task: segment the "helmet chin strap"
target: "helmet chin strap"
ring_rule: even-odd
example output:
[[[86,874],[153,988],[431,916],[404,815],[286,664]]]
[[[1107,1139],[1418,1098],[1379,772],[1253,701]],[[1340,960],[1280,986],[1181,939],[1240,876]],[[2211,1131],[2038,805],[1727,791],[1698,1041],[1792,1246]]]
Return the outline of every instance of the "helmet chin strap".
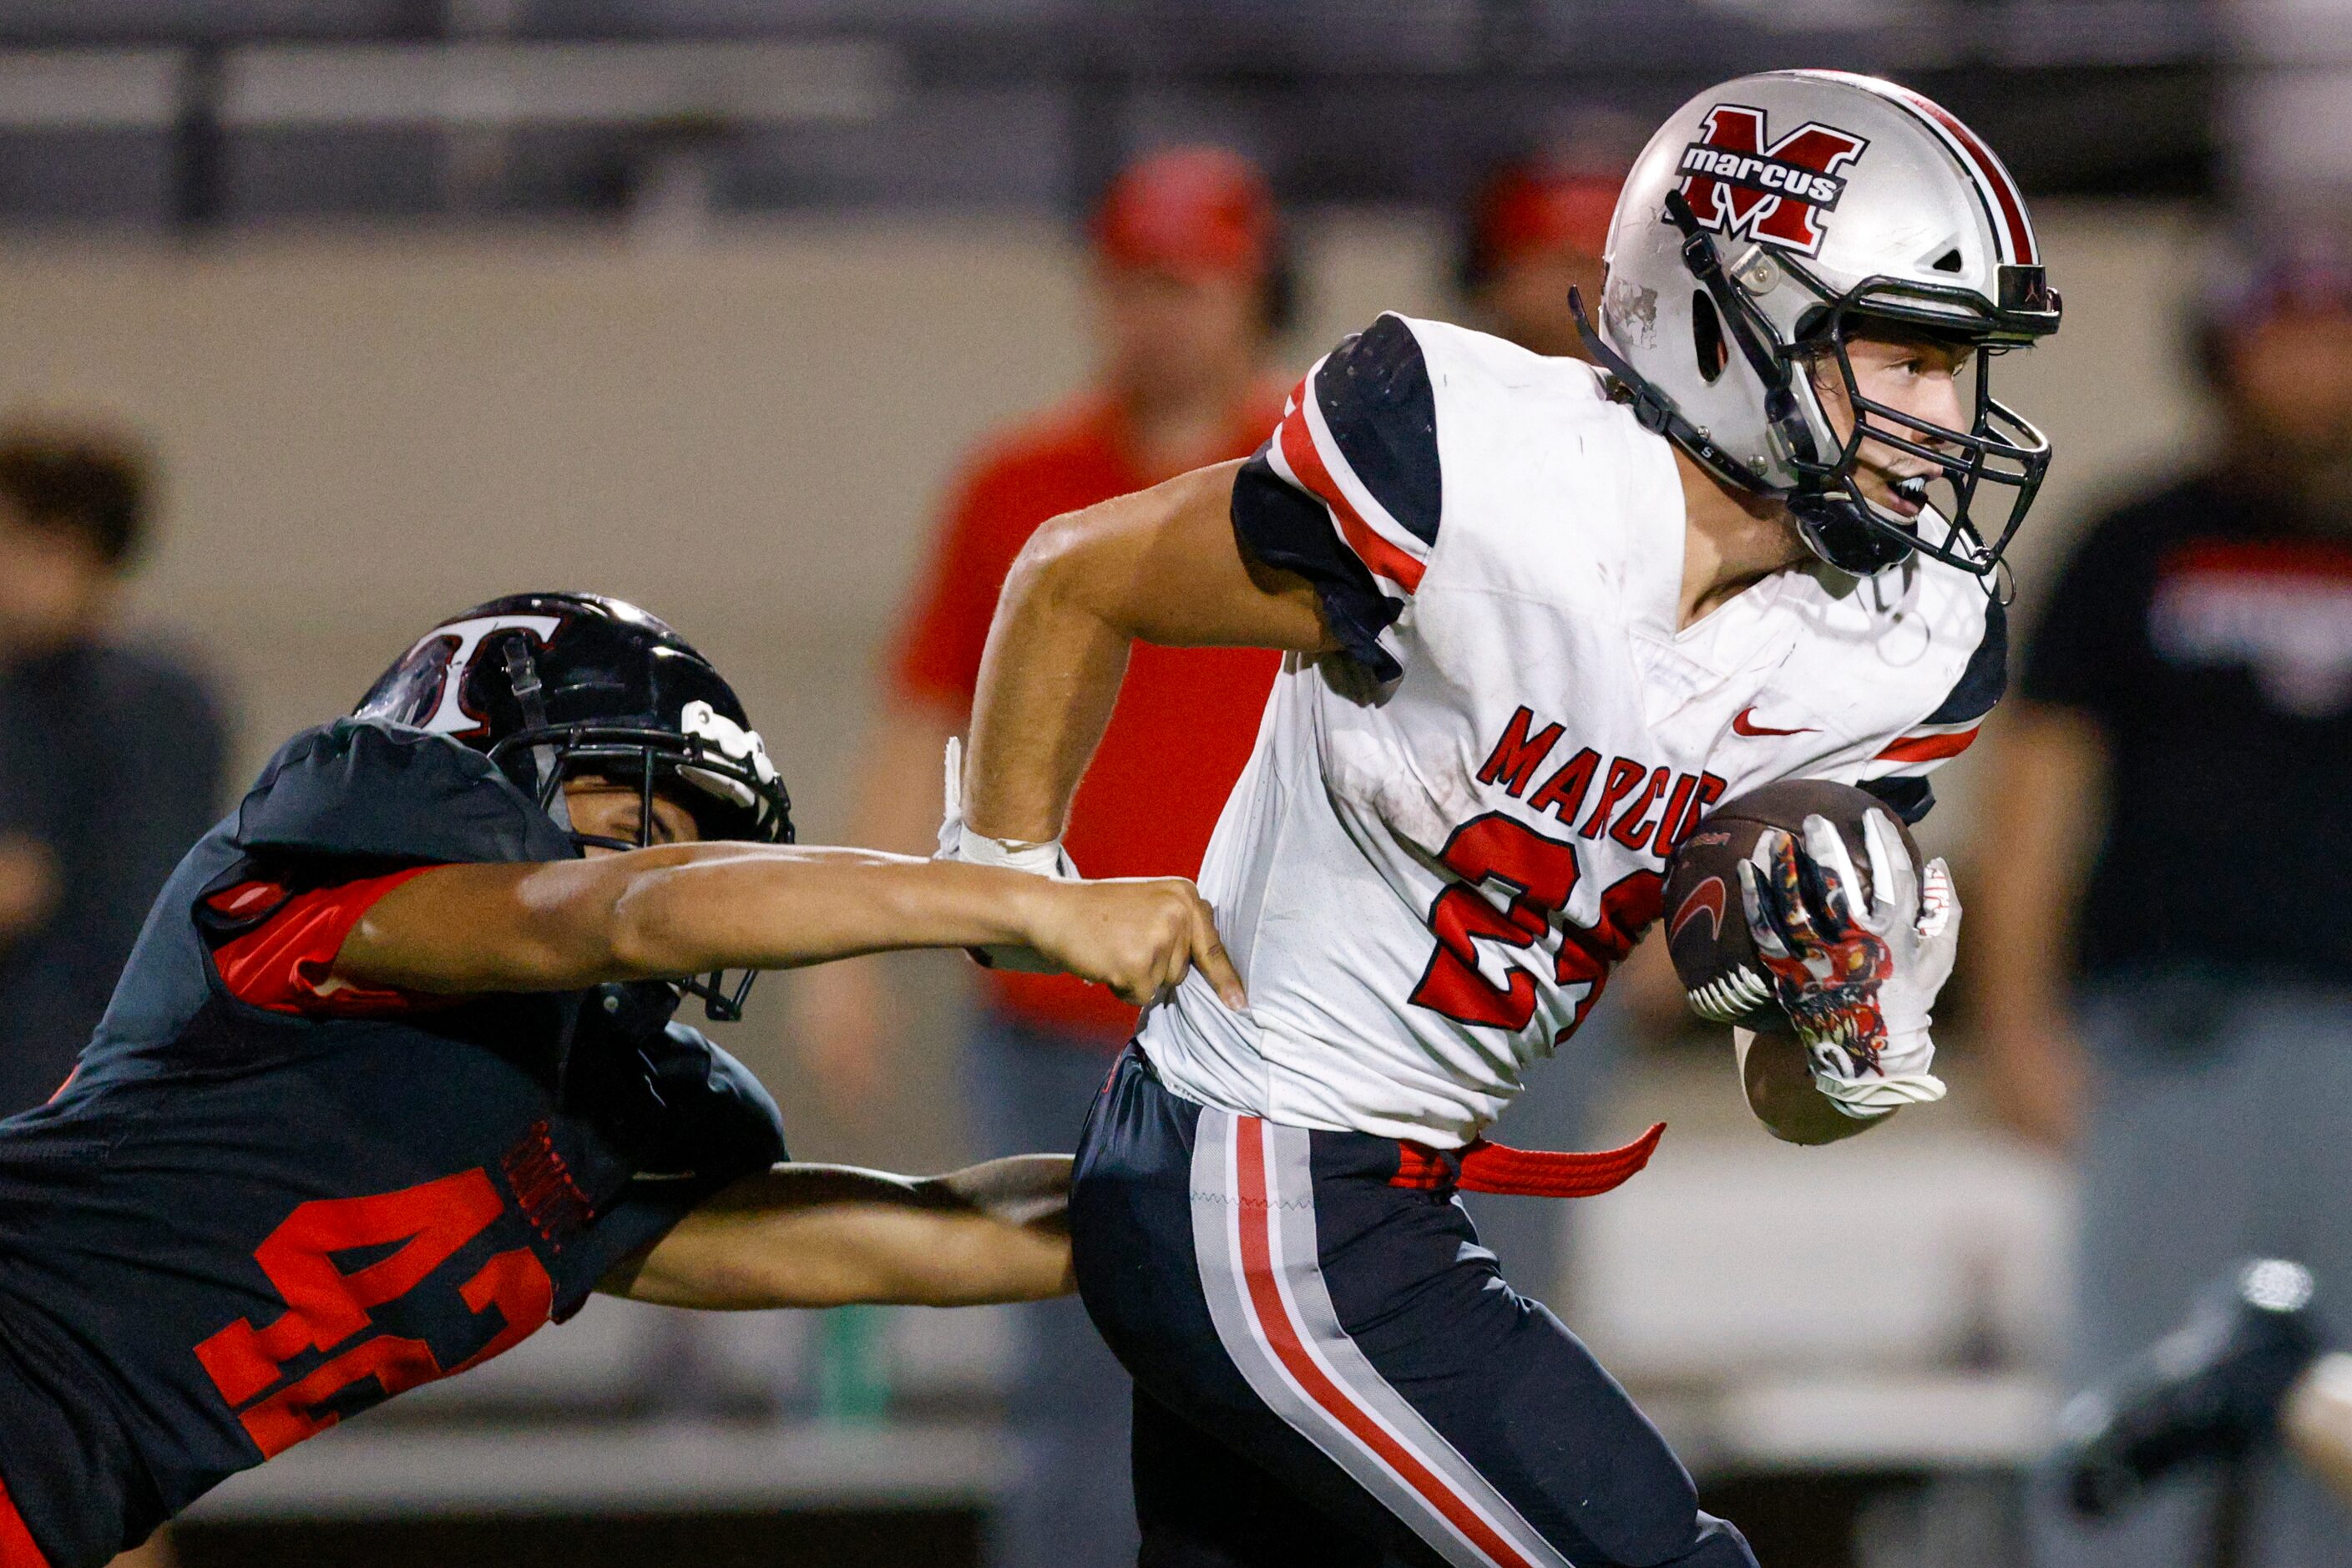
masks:
[[[1787,505],[1801,536],[1814,554],[1840,570],[1866,576],[1900,562],[1911,553],[1910,549],[1871,524],[1864,511],[1866,503],[1850,495],[1801,491],[1788,498]]]
[[[1770,483],[1754,469],[1733,457],[1682,416],[1679,411],[1605,341],[1590,320],[1579,289],[1570,286],[1570,306],[1589,354],[1632,395],[1632,409],[1643,427],[1664,436],[1732,484],[1757,494],[1785,500],[1787,489]]]
[[[527,730],[539,731],[548,728],[542,686],[530,651],[529,637],[515,635],[505,640],[505,660],[510,686],[518,701]],[[530,749],[541,806],[568,836],[573,831],[567,799],[557,773],[560,759],[552,742],[543,742]]]

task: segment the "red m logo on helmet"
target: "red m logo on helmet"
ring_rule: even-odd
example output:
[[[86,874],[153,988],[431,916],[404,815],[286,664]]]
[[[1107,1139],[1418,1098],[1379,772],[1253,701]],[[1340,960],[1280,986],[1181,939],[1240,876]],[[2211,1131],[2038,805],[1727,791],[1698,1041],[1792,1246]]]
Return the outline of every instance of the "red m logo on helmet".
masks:
[[[1857,158],[1868,144],[1864,138],[1812,121],[1769,144],[1764,110],[1725,103],[1708,111],[1702,140],[1687,146],[1679,167],[1685,177],[1681,191],[1700,223],[1709,228],[1813,254],[1822,240],[1817,214],[1835,206],[1846,183],[1839,172]]]

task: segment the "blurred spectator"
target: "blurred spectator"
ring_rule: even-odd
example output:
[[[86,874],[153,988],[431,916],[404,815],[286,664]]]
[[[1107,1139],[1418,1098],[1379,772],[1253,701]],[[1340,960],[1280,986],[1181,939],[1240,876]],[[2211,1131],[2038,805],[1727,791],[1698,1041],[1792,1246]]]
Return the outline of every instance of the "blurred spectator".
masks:
[[[1584,357],[1584,348],[1568,301],[1570,287],[1580,289],[1589,311],[1597,311],[1604,249],[1622,178],[1538,159],[1507,162],[1489,174],[1465,214],[1457,253],[1457,279],[1475,325],[1544,355]]]
[[[965,725],[989,626],[1006,572],[1034,529],[1052,517],[1143,488],[1203,464],[1245,457],[1269,436],[1281,414],[1281,386],[1264,378],[1264,361],[1286,310],[1287,278],[1275,206],[1263,175],[1234,153],[1192,147],[1160,153],[1129,167],[1111,186],[1092,224],[1100,369],[1091,390],[983,443],[957,486],[891,668],[882,713],[863,758],[852,841],[899,851],[929,852],[936,837],[944,742]],[[1224,799],[1248,757],[1278,657],[1260,650],[1185,650],[1137,647],[1107,736],[1076,800],[1066,846],[1087,875],[1195,874]],[[1012,1417],[1023,1449],[1023,1479],[994,1530],[990,1560],[1000,1568],[1125,1568],[1138,1551],[1128,1473],[1129,1384],[1074,1300],[1024,1309]],[[1107,992],[1066,977],[989,973],[964,1058],[982,1152],[1072,1148],[1090,1101],[1137,1017]],[[890,1044],[901,1027],[879,967],[869,961],[803,975],[798,990],[811,1062],[835,1111],[853,1116],[881,1100]]]
[[[0,1114],[41,1104],[65,1078],[101,1015],[152,900],[180,857],[212,823],[219,804],[226,741],[217,704],[203,679],[165,655],[120,645],[110,637],[120,589],[143,542],[150,482],[143,453],[110,434],[73,429],[20,428],[0,434]]]
[[[2182,1312],[2201,1283],[2240,1254],[2289,1254],[2308,1261],[2326,1299],[2352,1299],[2352,913],[2342,896],[2352,872],[2352,262],[2340,248],[2305,247],[2250,261],[2208,290],[2199,346],[2223,418],[2225,447],[2213,467],[2098,521],[2061,574],[2033,638],[1991,781],[1990,857],[1974,891],[1976,1002],[1988,1031],[1998,1105],[2026,1137],[2078,1152],[2084,1178],[2079,1292],[2067,1380],[2077,1386],[2111,1375]],[[2049,1563],[2155,1568],[2203,1561],[2211,1535],[2211,1493],[2179,1482],[2110,1530],[2047,1523]],[[2249,1564],[2352,1565],[2352,1517],[2304,1474],[2281,1467],[2262,1479]]]

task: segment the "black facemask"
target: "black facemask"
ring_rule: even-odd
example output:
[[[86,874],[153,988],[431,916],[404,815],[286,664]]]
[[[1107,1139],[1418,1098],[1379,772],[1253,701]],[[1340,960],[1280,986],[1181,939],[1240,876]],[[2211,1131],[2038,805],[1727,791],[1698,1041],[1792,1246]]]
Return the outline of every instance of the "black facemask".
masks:
[[[790,844],[793,837],[789,798],[732,690],[705,658],[664,624],[631,605],[589,594],[539,593],[507,596],[476,607],[424,637],[372,687],[357,712],[444,733],[484,753],[564,830],[577,847],[633,851],[655,844],[654,801],[657,794],[691,812],[702,839]],[[636,791],[640,803],[634,837],[582,834],[570,822],[563,784],[589,774]],[[738,1018],[752,979],[716,973],[671,983],[677,994],[700,996],[712,1020]]]
[[[1961,431],[1926,423],[1862,394],[1846,346],[1847,337],[1874,321],[1964,341],[1987,356],[2054,329],[2059,303],[2034,269],[2006,268],[2003,284],[2004,301],[1990,309],[1974,291],[1879,277],[1834,293],[1792,258],[1775,254],[1781,267],[1822,301],[1806,316],[1797,341],[1783,343],[1746,288],[1726,271],[1713,242],[1677,191],[1665,197],[1666,214],[1684,236],[1683,258],[1717,312],[1730,351],[1739,353],[1766,388],[1765,416],[1796,477],[1792,484],[1774,484],[1699,431],[1600,336],[1573,291],[1570,303],[1593,359],[1628,389],[1637,417],[1734,485],[1783,500],[1809,549],[1833,567],[1860,575],[1874,574],[1916,552],[1996,583],[2003,553],[2040,489],[2051,447],[2038,428],[1991,396],[1990,367],[1979,362],[1971,429]],[[1953,506],[1910,520],[1878,509],[1863,497],[1853,480],[1864,443],[1874,441],[1931,464],[1953,493]],[[1797,379],[1833,363],[1853,414],[1853,429],[1841,447],[1824,454],[1800,406]],[[2008,515],[1995,537],[1987,540],[1973,519],[1974,505],[1988,484],[2014,491]],[[1930,519],[1941,526],[1933,538],[1920,525]]]

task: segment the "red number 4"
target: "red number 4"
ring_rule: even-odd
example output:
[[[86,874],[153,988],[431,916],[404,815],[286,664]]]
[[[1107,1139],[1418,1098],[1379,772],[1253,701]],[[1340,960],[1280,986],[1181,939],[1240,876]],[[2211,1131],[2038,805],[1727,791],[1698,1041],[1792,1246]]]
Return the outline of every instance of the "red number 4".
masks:
[[[215,1384],[266,1459],[335,1424],[341,1415],[329,1402],[371,1381],[380,1389],[367,1404],[472,1367],[510,1348],[545,1322],[552,1304],[552,1281],[528,1247],[498,1253],[457,1289],[460,1300],[476,1316],[496,1308],[500,1326],[480,1351],[445,1369],[425,1341],[371,1331],[370,1309],[404,1297],[499,1217],[502,1202],[486,1173],[478,1169],[390,1194],[352,1199],[310,1201],[299,1205],[256,1250],[255,1257],[289,1309],[264,1328],[242,1319],[203,1341],[194,1352]],[[309,1352],[331,1352],[364,1335],[302,1377],[264,1398],[290,1362]],[[397,1243],[396,1250],[352,1272],[342,1272],[332,1255]]]
[[[1514,950],[1532,948],[1564,909],[1580,879],[1580,866],[1575,844],[1549,837],[1499,811],[1476,817],[1454,830],[1439,859],[1462,880],[1445,887],[1432,906],[1429,921],[1438,944],[1410,1000],[1462,1023],[1522,1030],[1532,1019],[1537,1001],[1535,978],[1523,967],[1512,964],[1499,985],[1479,969],[1475,942],[1486,940]],[[1624,956],[1662,908],[1664,877],[1656,871],[1640,870],[1603,889],[1598,924],[1588,928],[1563,922],[1554,976],[1559,984],[1588,984],[1560,1039],[1580,1025],[1601,993],[1611,967]],[[1489,881],[1502,884],[1510,893],[1499,907],[1484,889]]]

